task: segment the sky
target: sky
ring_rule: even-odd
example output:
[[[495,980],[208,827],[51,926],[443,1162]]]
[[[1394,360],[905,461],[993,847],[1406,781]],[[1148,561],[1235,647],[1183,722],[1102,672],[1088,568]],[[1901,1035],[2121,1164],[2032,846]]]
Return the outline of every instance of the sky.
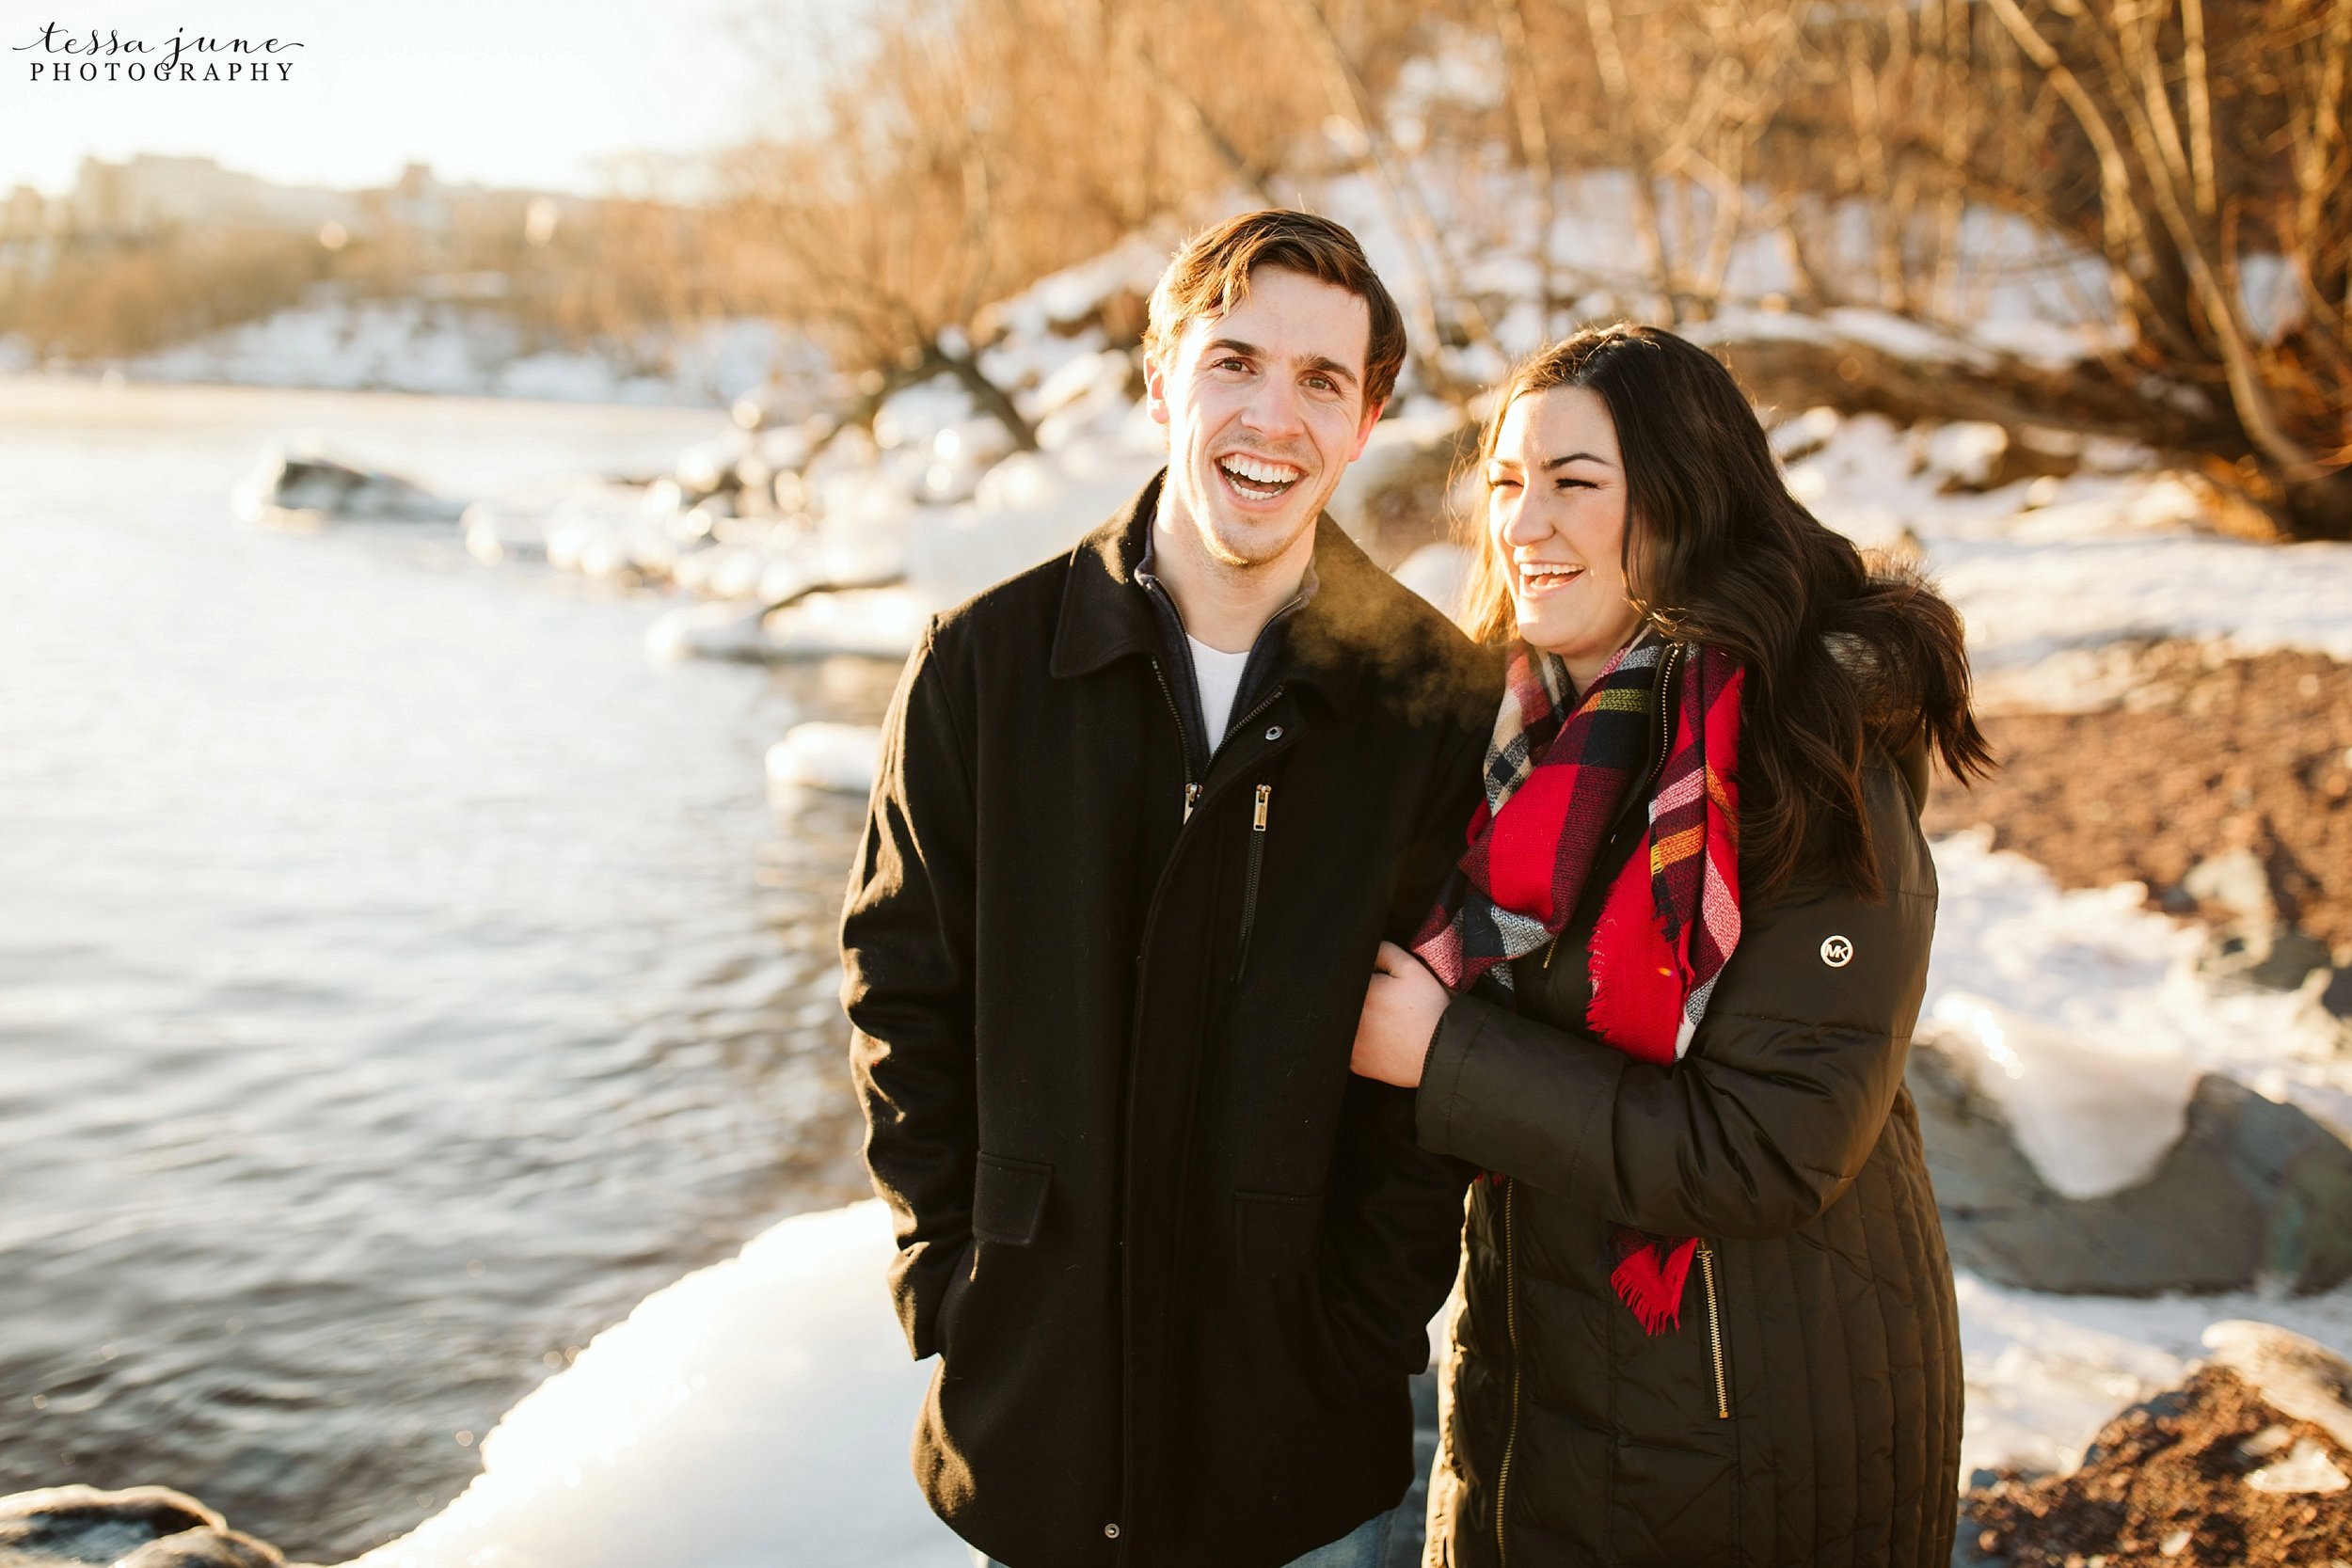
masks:
[[[685,155],[719,148],[789,112],[791,62],[806,63],[816,17],[853,8],[796,0],[405,0],[396,5],[358,5],[347,0],[0,0],[0,194],[21,182],[61,195],[87,155],[117,160],[137,151],[213,155],[226,166],[288,183],[380,186],[411,162],[428,163],[443,180],[589,192],[609,188],[612,157],[637,151]],[[115,34],[150,42],[152,54],[117,54],[117,64],[159,61],[175,34],[300,42],[269,57],[293,65],[285,81],[96,81],[31,79],[34,63],[77,64],[42,42],[51,23],[60,38]]]

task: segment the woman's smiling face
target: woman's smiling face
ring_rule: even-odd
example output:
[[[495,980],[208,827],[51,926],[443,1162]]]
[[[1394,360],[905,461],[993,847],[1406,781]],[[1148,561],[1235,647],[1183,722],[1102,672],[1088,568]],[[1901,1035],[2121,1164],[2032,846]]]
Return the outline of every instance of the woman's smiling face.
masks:
[[[1563,657],[1580,692],[1636,630],[1643,617],[1629,599],[1623,565],[1629,495],[1615,427],[1603,398],[1584,387],[1557,387],[1518,396],[1506,409],[1486,468],[1487,537],[1510,588],[1520,639]]]

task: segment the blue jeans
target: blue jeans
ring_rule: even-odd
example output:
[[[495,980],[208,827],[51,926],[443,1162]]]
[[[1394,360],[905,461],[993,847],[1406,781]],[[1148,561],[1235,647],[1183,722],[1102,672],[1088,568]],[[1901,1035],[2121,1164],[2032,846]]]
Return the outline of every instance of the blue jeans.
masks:
[[[1293,1561],[1288,1568],[1379,1568],[1388,1547],[1396,1512],[1392,1508],[1372,1518],[1343,1538],[1311,1551]],[[1006,1568],[974,1547],[971,1552],[974,1568]]]

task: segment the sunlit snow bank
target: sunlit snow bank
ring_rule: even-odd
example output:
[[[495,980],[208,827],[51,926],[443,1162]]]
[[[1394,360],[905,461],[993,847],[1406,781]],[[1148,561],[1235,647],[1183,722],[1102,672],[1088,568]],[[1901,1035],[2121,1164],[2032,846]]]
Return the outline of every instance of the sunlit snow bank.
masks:
[[[352,1568],[641,1568],[652,1563],[733,1568],[805,1564],[837,1568],[968,1568],[964,1548],[929,1513],[909,1473],[910,1434],[930,1368],[912,1362],[883,1291],[883,1270],[892,1249],[886,1212],[876,1201],[786,1220],[755,1240],[736,1258],[693,1274],[649,1297],[622,1323],[596,1338],[571,1366],[520,1402],[483,1443],[484,1473],[450,1506],[405,1537],[358,1559]]]
[[[2001,1106],[2023,1152],[2055,1191],[2076,1199],[2113,1192],[2144,1179],[2178,1137],[2198,1076],[2221,1073],[2344,1129],[2352,1129],[2352,1062],[2336,1052],[2337,1027],[2310,990],[2289,993],[2218,983],[2195,968],[2206,936],[2197,925],[2147,909],[2145,889],[2134,882],[2098,890],[2061,891],[2040,865],[2015,853],[1991,851],[1986,830],[1947,836],[1934,845],[1942,898],[1922,1018],[1979,1053],[1978,1082]]]
[[[960,603],[992,584],[1067,549],[1126,503],[1161,460],[1151,443],[1131,438],[1109,438],[1060,452],[1017,453],[987,469],[971,499],[946,506],[917,503],[900,493],[878,493],[862,511],[837,506],[801,539],[772,539],[761,546],[742,598],[679,607],[648,630],[647,648],[660,657],[784,658],[840,653],[896,657],[913,649],[927,616]],[[898,586],[822,591],[824,581],[869,581],[895,574],[904,578]]]
[[[2182,477],[2152,468],[2148,453],[2115,443],[2083,442],[2080,471],[1975,493],[1950,493],[1985,467],[1988,443],[2005,436],[1994,426],[1951,425],[1905,432],[1876,414],[1844,418],[1819,408],[1775,431],[1775,445],[1789,454],[1789,486],[1822,520],[1867,546],[1920,551],[1925,568],[1967,618],[1971,659],[1979,676],[2006,701],[2059,708],[2074,705],[2074,688],[2099,672],[2085,651],[2133,639],[2213,639],[2236,654],[2301,647],[2352,661],[2352,544],[2256,544],[2206,531],[2206,504]]]
[[[717,324],[696,332],[637,344],[578,349],[532,346],[507,316],[439,301],[396,300],[309,303],[129,359],[118,368],[133,381],[385,390],[607,403],[720,404],[770,373],[784,347],[771,325],[747,320]]]

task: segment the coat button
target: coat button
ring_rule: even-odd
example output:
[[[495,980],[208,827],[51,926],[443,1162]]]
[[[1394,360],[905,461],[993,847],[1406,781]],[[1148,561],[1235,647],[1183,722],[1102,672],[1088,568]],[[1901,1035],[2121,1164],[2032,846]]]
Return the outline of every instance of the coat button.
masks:
[[[1820,948],[1820,956],[1824,964],[1833,968],[1842,968],[1849,964],[1854,956],[1854,947],[1850,939],[1841,934],[1834,934],[1824,940]]]
[[[1284,732],[1281,726],[1278,724],[1268,727],[1263,737],[1270,742],[1279,740]]]
[[[1104,1533],[1106,1539],[1115,1540],[1120,1536],[1120,1529],[1119,1525],[1114,1522],[1105,1524],[1104,1528]]]

